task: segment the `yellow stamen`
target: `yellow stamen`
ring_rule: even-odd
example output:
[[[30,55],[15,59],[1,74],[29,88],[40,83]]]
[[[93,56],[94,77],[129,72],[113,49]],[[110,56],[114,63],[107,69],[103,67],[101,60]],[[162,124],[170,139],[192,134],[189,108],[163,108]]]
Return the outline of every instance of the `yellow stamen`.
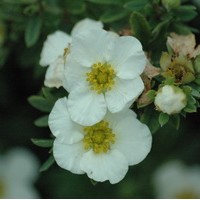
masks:
[[[115,142],[115,134],[113,133],[111,128],[109,128],[109,123],[103,120],[102,121],[92,126],[86,127],[84,127],[84,131],[85,135],[83,140],[83,144],[86,151],[87,150],[91,149],[96,153],[105,153],[109,151],[110,149],[111,144],[114,144]]]
[[[98,94],[104,93],[109,90],[111,90],[115,82],[114,79],[116,75],[114,70],[110,64],[106,63],[103,64],[99,62],[92,65],[92,68],[90,72],[86,74],[87,78],[86,80],[88,81],[91,87],[90,88],[91,90],[95,90]]]

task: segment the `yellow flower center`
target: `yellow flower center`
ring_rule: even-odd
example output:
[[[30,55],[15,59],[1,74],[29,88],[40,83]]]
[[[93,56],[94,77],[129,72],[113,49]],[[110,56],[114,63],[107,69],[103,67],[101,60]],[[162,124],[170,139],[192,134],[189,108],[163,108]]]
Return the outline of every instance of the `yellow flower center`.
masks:
[[[3,198],[5,193],[5,187],[4,183],[0,180],[0,198]]]
[[[175,195],[175,198],[178,199],[198,199],[199,198],[198,195],[191,191],[186,191],[188,190],[184,191]]]
[[[104,93],[109,90],[111,90],[115,82],[114,79],[116,75],[114,70],[110,64],[106,63],[103,64],[99,62],[95,64],[93,64],[91,68],[92,68],[90,72],[86,74],[87,78],[88,83],[89,82],[91,90],[95,90],[98,94]]]
[[[115,142],[115,134],[113,133],[111,128],[109,128],[109,123],[103,120],[102,121],[92,126],[84,127],[84,131],[85,135],[83,139],[83,143],[85,150],[87,150],[91,149],[96,153],[105,153],[109,151],[112,143],[113,145]]]

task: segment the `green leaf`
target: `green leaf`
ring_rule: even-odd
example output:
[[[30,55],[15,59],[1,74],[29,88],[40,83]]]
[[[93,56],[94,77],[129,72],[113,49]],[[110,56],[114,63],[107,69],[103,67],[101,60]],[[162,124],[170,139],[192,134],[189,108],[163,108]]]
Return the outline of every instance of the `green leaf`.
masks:
[[[128,13],[127,11],[121,8],[114,8],[116,9],[111,9],[107,10],[100,18],[100,22],[101,21],[104,23],[110,23],[121,19],[125,17]]]
[[[74,15],[79,14],[80,14],[84,12],[86,10],[86,6],[85,2],[81,1],[70,1],[72,0],[66,2],[66,5],[67,3],[66,7],[69,13],[76,14]]]
[[[51,92],[51,88],[43,87],[42,88],[42,92],[45,98],[49,100],[50,102],[55,103],[55,102],[57,99],[53,96]]]
[[[48,148],[53,146],[53,141],[55,140],[51,139],[31,139],[32,142],[37,146],[41,147]]]
[[[34,16],[30,18],[27,24],[25,31],[25,42],[27,47],[31,47],[32,46],[36,43],[39,38],[41,30],[42,24],[42,20],[40,16]]]
[[[32,4],[37,2],[37,0],[3,0],[3,2],[13,4]]]
[[[161,126],[161,127],[166,124],[169,120],[169,115],[165,113],[163,113],[161,112],[159,116],[159,122]]]
[[[48,115],[44,115],[46,116],[43,116],[39,118],[36,120],[35,120],[34,124],[39,127],[48,127]]]
[[[87,0],[87,1],[97,4],[107,4],[116,5],[120,5],[122,2],[122,0]]]
[[[132,11],[138,11],[143,9],[149,1],[150,0],[134,0],[130,1],[124,4],[124,8],[126,8]]]
[[[131,15],[129,20],[132,31],[136,37],[137,38],[139,39],[142,44],[143,44],[144,48],[147,47],[148,44],[150,39],[151,35],[150,27],[146,19],[143,15],[138,12],[133,12]]]
[[[42,172],[46,171],[48,168],[52,166],[55,161],[55,160],[53,156],[52,154],[43,164],[40,168],[40,170],[38,171]]]
[[[159,129],[160,125],[158,120],[159,114],[158,112],[154,110],[154,108],[149,106],[149,107],[146,108],[143,113],[140,119],[141,119],[141,122],[145,123],[149,128],[152,134],[153,134]]]
[[[54,105],[53,103],[44,98],[45,97],[39,96],[34,95],[28,98],[28,102],[35,108],[41,111],[48,112],[50,112],[52,109]]]
[[[175,9],[173,9],[173,11],[176,17],[179,17],[180,20],[184,22],[186,22],[190,21],[196,17],[198,13],[196,11],[196,7],[191,5],[184,5],[186,6],[181,6]]]

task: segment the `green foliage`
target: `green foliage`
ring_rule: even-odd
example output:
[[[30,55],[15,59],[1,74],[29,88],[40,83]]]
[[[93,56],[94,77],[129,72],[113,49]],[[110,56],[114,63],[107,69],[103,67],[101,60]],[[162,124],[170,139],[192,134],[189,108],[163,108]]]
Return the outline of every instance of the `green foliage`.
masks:
[[[165,113],[162,113],[162,111],[159,115],[159,120],[158,118],[159,122],[159,123],[161,127],[165,125],[169,120],[169,115]]]
[[[145,109],[140,118],[141,122],[145,123],[149,128],[152,134],[153,134],[160,128],[159,119],[158,121],[159,117],[159,112],[156,111],[153,106],[150,106],[146,108]]]
[[[42,165],[40,168],[40,172],[43,172],[50,168],[50,167],[54,164],[55,160],[52,154]]]
[[[28,102],[34,107],[39,110],[45,112],[50,112],[52,109],[54,104],[47,99],[41,96],[38,96],[34,95],[28,98]]]
[[[44,115],[46,116],[43,116],[39,118],[36,120],[35,120],[34,124],[39,127],[47,127],[48,125],[48,115]]]
[[[53,141],[55,140],[51,139],[31,139],[31,140],[33,143],[34,144],[37,146],[47,148],[49,148],[53,146]]]
[[[150,41],[151,34],[150,27],[147,21],[143,15],[138,12],[136,12],[136,11],[132,13],[130,17],[130,23],[132,31],[136,37],[140,40],[144,47],[146,50],[146,48],[148,45],[149,39]]]
[[[35,17],[31,17],[28,22],[25,30],[25,40],[27,47],[30,47],[34,45],[38,40],[40,35],[42,24],[42,19],[38,16],[33,16]]]
[[[107,10],[101,15],[100,20],[101,21],[104,23],[109,23],[117,21],[125,17],[126,15],[127,17],[128,12],[122,8],[112,8]]]
[[[139,11],[143,9],[147,4],[149,1],[150,0],[130,0],[132,1],[128,1],[128,2],[124,4],[124,7],[128,9],[128,10],[135,11]]]

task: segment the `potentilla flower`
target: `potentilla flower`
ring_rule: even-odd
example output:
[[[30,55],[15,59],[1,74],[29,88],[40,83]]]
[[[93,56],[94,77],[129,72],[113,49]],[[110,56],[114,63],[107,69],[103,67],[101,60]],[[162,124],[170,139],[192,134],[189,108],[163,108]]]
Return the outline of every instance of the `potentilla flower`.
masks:
[[[56,161],[59,166],[76,174],[82,174],[86,173],[88,177],[96,181],[101,182],[108,180],[113,184],[118,182],[123,179],[127,172],[129,165],[135,165],[142,161],[147,155],[151,149],[152,137],[148,127],[137,120],[134,112],[128,109],[122,111],[115,114],[108,112],[101,121],[91,126],[83,126],[73,121],[72,120],[69,113],[69,109],[66,96],[58,100],[55,104],[49,116],[49,126],[53,135],[56,137],[53,147],[53,153]]]
[[[154,103],[156,106],[157,110],[161,111],[170,115],[173,114],[180,113],[182,109],[186,106],[187,102],[187,98],[186,95],[181,88],[171,85],[166,85],[159,89],[155,98]]]
[[[185,166],[182,162],[177,160],[178,161],[172,161],[164,165],[157,169],[156,173],[155,171],[153,182],[155,187],[156,197],[160,199],[199,199],[200,197],[200,167],[198,166],[189,167]]]
[[[66,63],[66,71],[65,73],[66,79],[63,84],[66,89],[70,92],[68,101],[70,114],[73,120],[76,122],[86,126],[92,125],[102,120],[106,113],[107,109],[112,113],[115,113],[120,111],[126,106],[128,102],[135,100],[141,93],[144,89],[144,85],[140,77],[140,75],[144,70],[146,63],[146,58],[140,42],[135,38],[131,36],[125,36],[119,37],[118,35],[99,29],[95,29],[86,31],[76,35],[72,40],[69,59]]]
[[[17,149],[10,150],[6,155],[0,155],[0,198],[7,199],[28,199],[39,198],[39,196],[38,192],[34,189],[33,184],[36,179],[38,176],[38,170],[39,164],[36,158],[27,150],[19,148],[15,148]]]
[[[41,53],[40,64],[42,66],[49,66],[46,73],[44,82],[45,86],[50,87],[54,87],[58,88],[63,85],[62,80],[63,82],[64,64],[68,55],[70,51],[71,36],[62,31],[59,30],[49,35],[44,43],[43,48]],[[95,28],[102,28],[103,24],[100,22],[86,18],[80,21],[76,24],[72,30],[72,35],[75,35],[82,31]]]

